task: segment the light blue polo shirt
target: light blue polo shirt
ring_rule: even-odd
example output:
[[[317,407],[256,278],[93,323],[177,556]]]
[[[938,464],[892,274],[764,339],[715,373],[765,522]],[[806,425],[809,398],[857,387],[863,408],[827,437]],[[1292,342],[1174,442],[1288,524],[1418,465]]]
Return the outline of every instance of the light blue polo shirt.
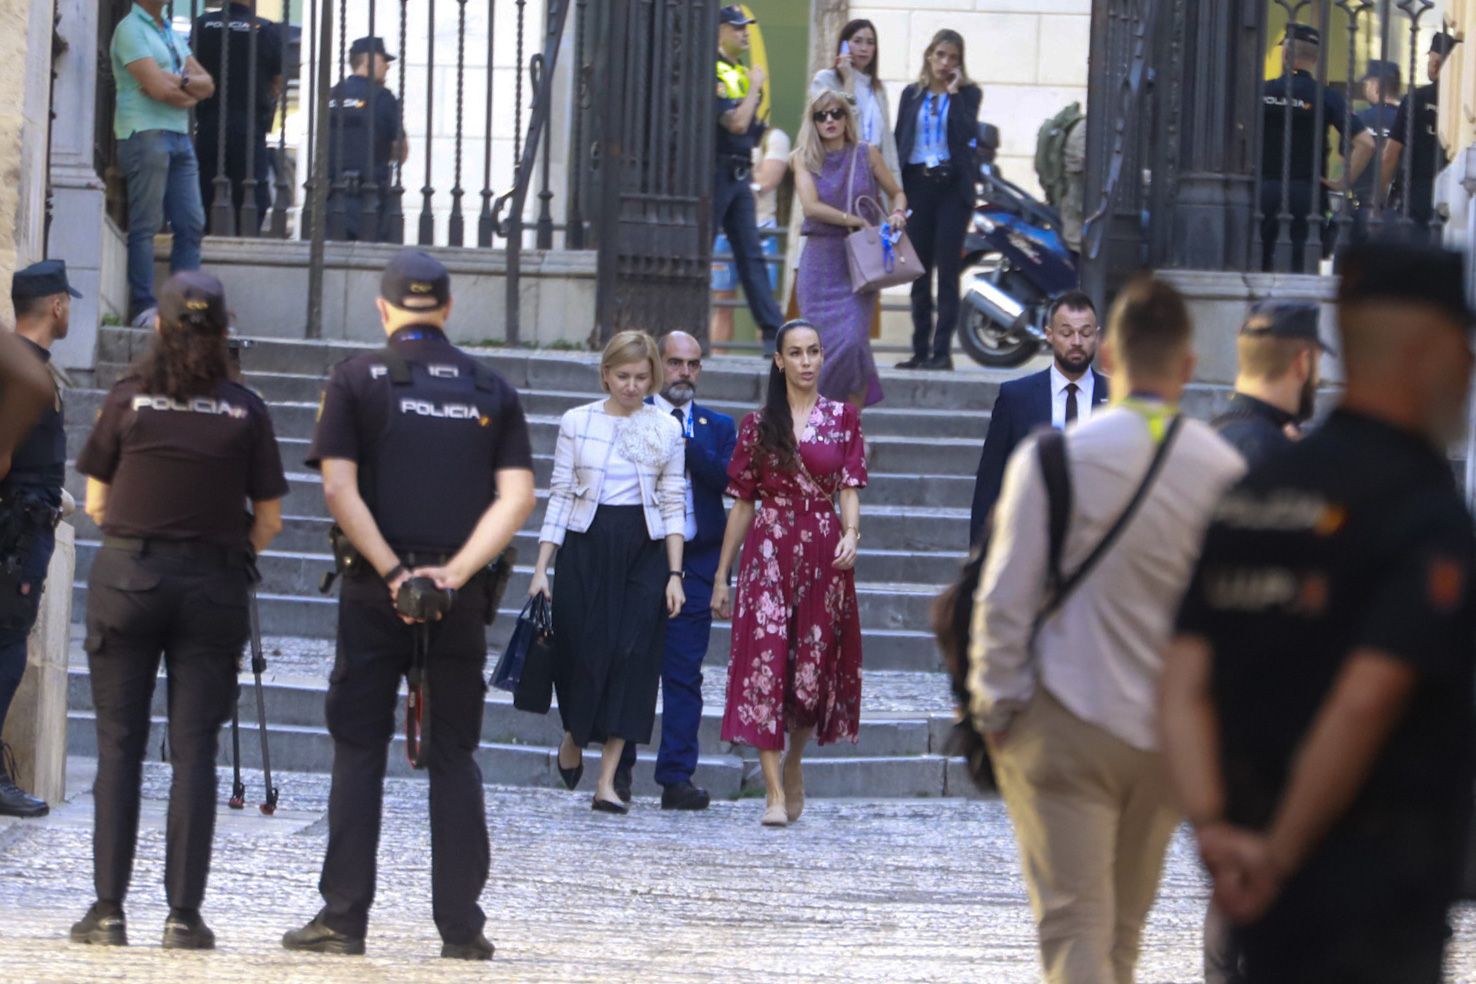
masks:
[[[116,81],[116,103],[114,115],[114,136],[124,140],[139,131],[157,130],[189,134],[189,112],[146,96],[138,82],[127,69],[127,65],[144,58],[153,58],[164,71],[181,74],[191,53],[188,45],[167,22],[162,26],[143,8],[135,3],[130,12],[118,25],[112,38],[110,49],[113,74]]]

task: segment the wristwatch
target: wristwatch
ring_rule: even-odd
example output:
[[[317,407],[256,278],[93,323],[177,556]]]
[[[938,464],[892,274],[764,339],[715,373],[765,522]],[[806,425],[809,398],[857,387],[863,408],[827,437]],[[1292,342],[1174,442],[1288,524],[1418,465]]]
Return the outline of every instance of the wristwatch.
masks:
[[[684,580],[685,578],[685,571],[674,570],[669,572],[668,579],[675,577]]]

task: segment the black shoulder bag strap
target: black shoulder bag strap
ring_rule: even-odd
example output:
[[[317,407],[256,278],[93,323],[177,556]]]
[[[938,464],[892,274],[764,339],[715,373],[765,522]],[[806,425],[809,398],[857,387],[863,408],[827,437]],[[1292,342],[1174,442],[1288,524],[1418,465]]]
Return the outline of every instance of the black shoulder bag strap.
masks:
[[[1036,620],[1037,629],[1060,609],[1071,594],[1086,578],[1122,535],[1145,500],[1164,464],[1183,422],[1182,415],[1176,415],[1170,422],[1142,479],[1125,507],[1094,549],[1069,576],[1061,577],[1060,556],[1064,541],[1065,517],[1058,518],[1059,507],[1054,500],[1051,504],[1051,574],[1053,589]],[[1058,434],[1055,442],[1060,444],[1061,467],[1064,472],[1064,437]],[[1044,453],[1041,465],[1047,478],[1048,495],[1052,491]],[[1061,528],[1061,540],[1057,540],[1057,522]],[[1070,507],[1068,482],[1067,515]]]

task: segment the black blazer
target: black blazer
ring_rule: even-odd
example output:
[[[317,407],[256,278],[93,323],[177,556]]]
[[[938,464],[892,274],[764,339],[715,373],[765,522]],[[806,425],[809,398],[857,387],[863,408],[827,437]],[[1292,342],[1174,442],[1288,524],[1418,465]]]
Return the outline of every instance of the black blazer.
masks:
[[[1047,370],[1002,384],[994,405],[977,475],[971,514],[970,545],[977,543],[1001,490],[1003,475],[1009,457],[1029,434],[1052,423],[1051,373]],[[1093,368],[1094,390],[1092,404],[1094,408],[1108,402],[1108,380]]]
[[[972,164],[977,140],[978,116],[982,99],[982,91],[977,85],[969,84],[951,96],[946,127],[949,152],[956,168],[961,185],[972,189],[974,172]],[[899,166],[905,169],[916,142],[916,119],[919,106],[927,91],[920,83],[913,83],[905,88],[901,96],[895,127]]]

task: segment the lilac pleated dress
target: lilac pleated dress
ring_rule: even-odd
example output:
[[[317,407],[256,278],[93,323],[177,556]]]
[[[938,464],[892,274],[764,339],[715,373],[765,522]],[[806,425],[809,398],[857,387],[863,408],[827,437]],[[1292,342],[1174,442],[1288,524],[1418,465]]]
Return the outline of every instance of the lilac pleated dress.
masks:
[[[796,292],[801,317],[817,326],[825,356],[819,382],[819,392],[828,399],[845,402],[858,393],[864,393],[866,406],[882,401],[883,393],[870,345],[870,331],[877,292],[852,293],[844,238],[849,229],[806,218],[801,231],[806,238],[798,266]],[[854,197],[867,195],[877,199],[877,185],[871,169],[867,145],[862,145],[827,153],[821,173],[814,175],[819,201],[843,211],[855,213],[854,201],[846,201],[852,160],[856,156]]]

